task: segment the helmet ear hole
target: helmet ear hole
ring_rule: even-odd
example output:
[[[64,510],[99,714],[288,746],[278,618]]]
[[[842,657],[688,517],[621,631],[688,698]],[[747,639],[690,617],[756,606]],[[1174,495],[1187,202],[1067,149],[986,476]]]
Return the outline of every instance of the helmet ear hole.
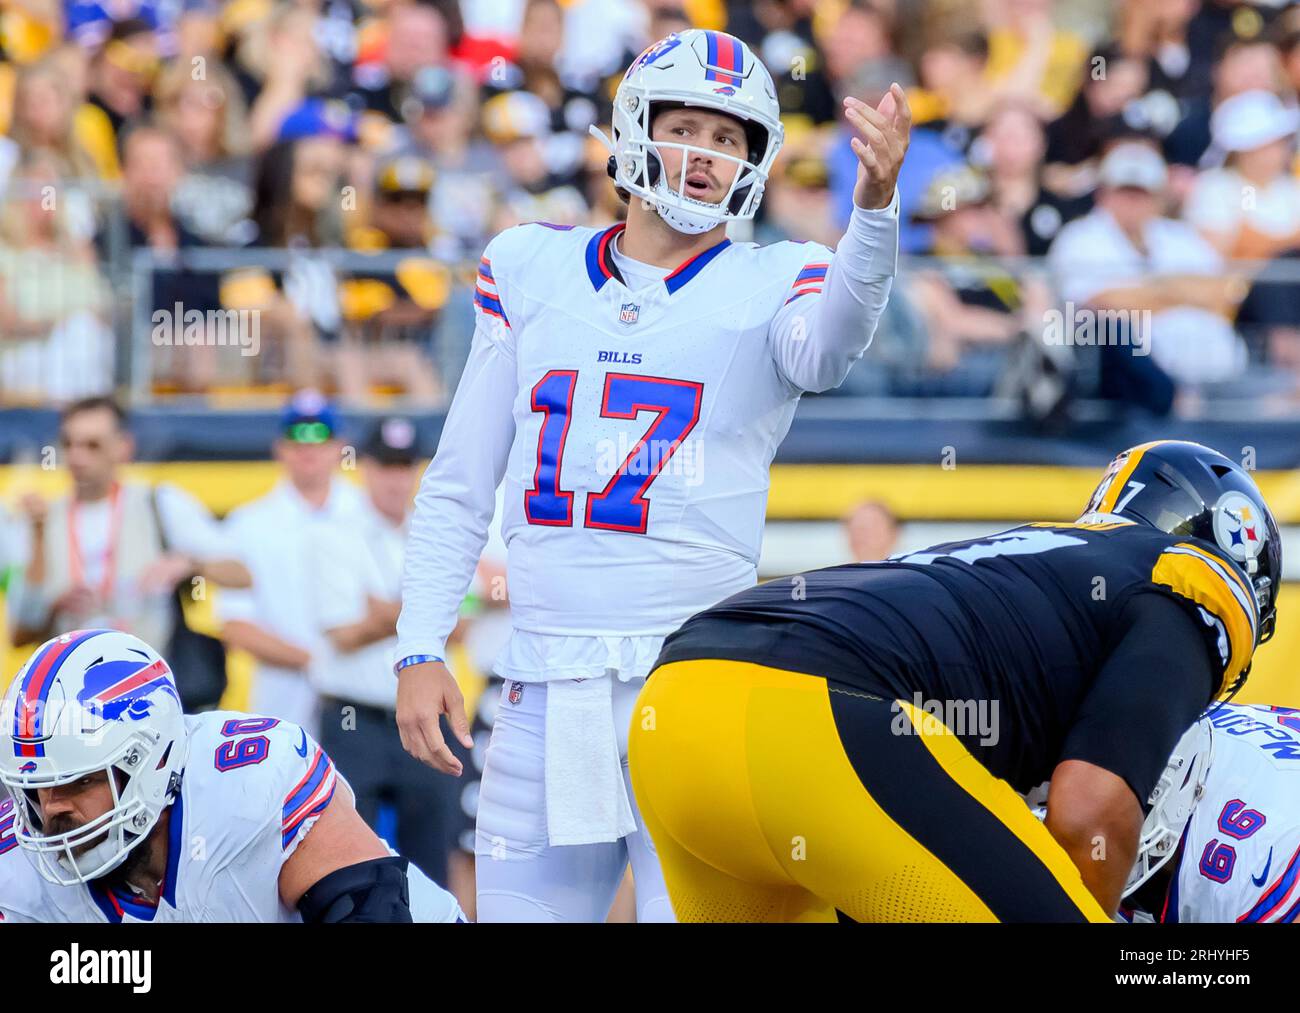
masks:
[[[735,215],[739,214],[754,184],[750,184],[739,188],[734,192],[729,202],[728,209],[731,214]]]
[[[756,165],[761,164],[766,154],[769,136],[768,131],[762,125],[752,121],[745,121],[744,126],[748,151],[748,160]]]
[[[661,160],[657,152],[652,149],[647,150],[646,165],[646,173],[648,186],[653,188],[658,182],[663,172],[663,168]]]

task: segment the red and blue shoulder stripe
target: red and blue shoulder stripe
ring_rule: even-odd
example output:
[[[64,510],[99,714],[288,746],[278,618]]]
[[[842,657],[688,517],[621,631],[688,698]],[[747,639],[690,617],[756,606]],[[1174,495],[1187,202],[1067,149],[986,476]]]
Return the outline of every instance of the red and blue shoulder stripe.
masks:
[[[821,293],[829,267],[829,262],[820,262],[805,265],[796,278],[791,288],[791,292],[785,304],[789,303],[805,295]]]
[[[493,275],[489,258],[485,256],[480,259],[476,283],[474,302],[484,313],[501,319],[505,325],[509,328],[509,321],[505,313]]]
[[[331,800],[337,783],[337,777],[334,766],[321,747],[317,746],[307,772],[286,797],[282,810],[282,849],[287,850],[297,837],[301,829],[322,813]]]

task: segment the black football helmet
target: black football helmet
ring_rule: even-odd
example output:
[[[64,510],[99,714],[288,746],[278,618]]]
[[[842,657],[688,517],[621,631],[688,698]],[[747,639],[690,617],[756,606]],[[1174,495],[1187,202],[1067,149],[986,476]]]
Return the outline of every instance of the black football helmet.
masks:
[[[1244,468],[1208,447],[1193,442],[1164,440],[1141,445],[1122,452],[1112,461],[1086,507],[1085,516],[1114,517],[1136,521],[1175,535],[1199,539],[1216,547],[1235,562],[1253,588],[1260,615],[1258,644],[1271,638],[1276,625],[1276,597],[1282,574],[1282,549],[1278,526],[1253,478]]]

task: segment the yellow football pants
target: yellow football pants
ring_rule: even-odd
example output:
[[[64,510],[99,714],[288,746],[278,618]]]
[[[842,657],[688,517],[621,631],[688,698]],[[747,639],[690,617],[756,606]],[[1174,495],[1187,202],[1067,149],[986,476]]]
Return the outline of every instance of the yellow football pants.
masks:
[[[629,743],[631,774],[637,801],[658,852],[675,912],[680,921],[835,921],[837,909],[856,921],[1109,921],[1066,853],[1010,786],[989,773],[938,720],[909,704],[831,688],[823,679],[738,661],[703,660],[672,663],[656,670],[637,699]]]

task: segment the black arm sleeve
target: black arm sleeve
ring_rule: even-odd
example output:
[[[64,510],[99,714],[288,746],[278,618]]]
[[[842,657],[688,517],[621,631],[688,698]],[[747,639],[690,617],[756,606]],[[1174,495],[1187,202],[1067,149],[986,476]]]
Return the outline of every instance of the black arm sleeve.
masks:
[[[1191,614],[1172,599],[1156,592],[1137,594],[1121,606],[1120,621],[1124,630],[1084,699],[1067,734],[1060,760],[1077,759],[1099,766],[1125,779],[1146,812],[1147,801],[1177,742],[1211,700],[1221,674],[1214,669],[1204,634]]]
[[[391,857],[369,860],[341,868],[325,876],[306,891],[298,901],[297,907],[305,923],[411,923],[407,869],[407,858]]]

